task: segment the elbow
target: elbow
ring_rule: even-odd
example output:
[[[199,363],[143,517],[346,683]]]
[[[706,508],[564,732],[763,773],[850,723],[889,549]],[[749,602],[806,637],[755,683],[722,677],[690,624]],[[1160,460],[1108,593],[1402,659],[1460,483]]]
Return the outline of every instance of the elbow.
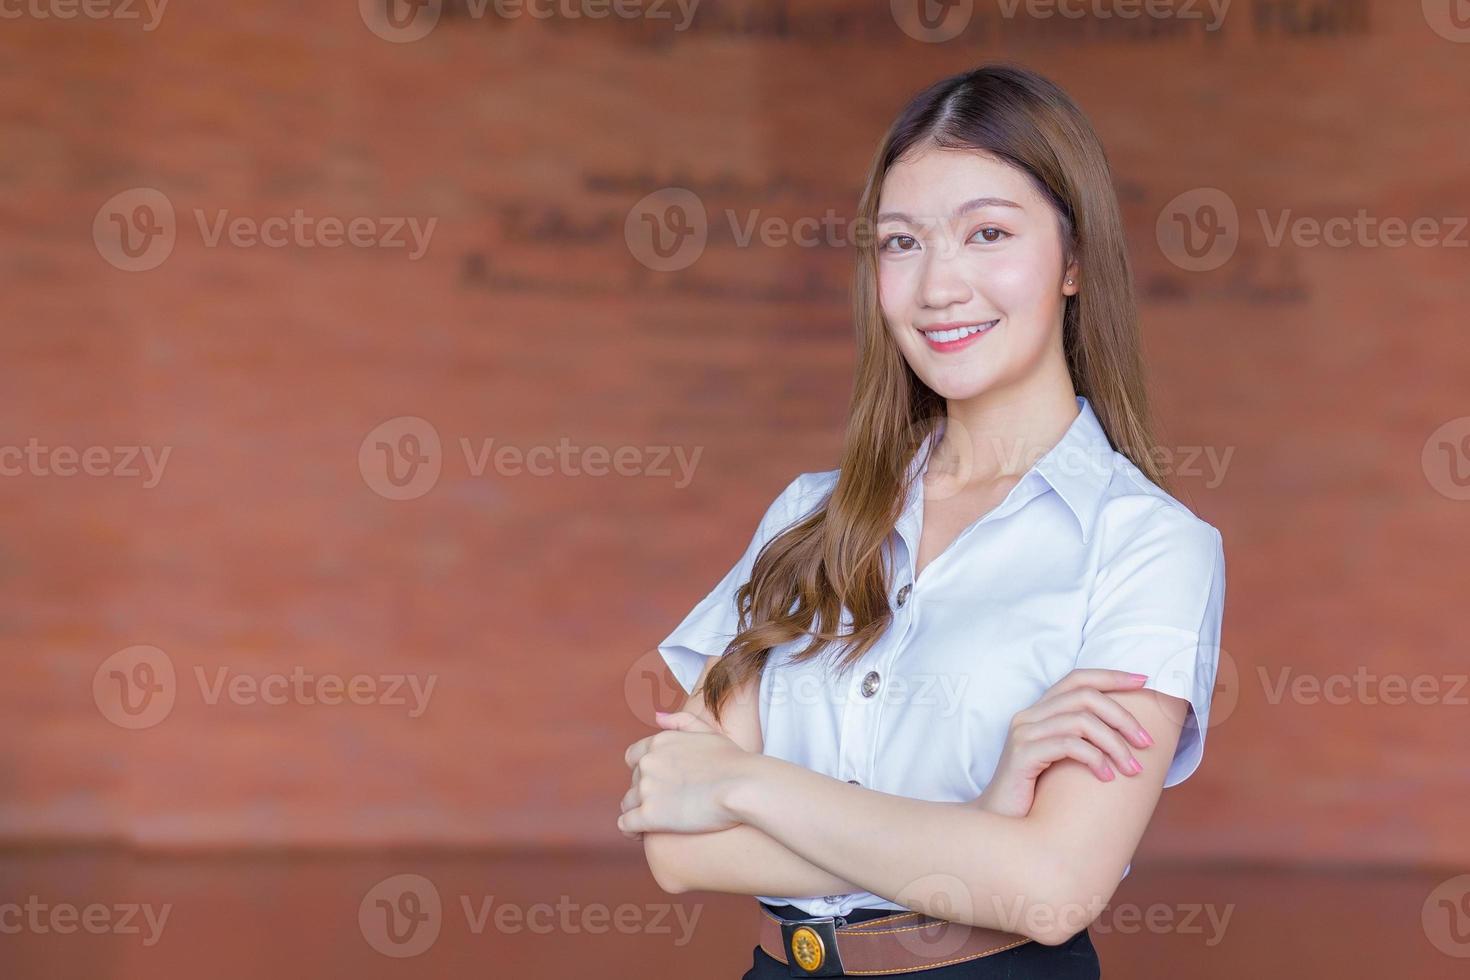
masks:
[[[689,889],[677,873],[676,863],[668,852],[668,838],[675,835],[664,833],[647,832],[644,836],[644,845],[645,857],[652,876],[661,890],[668,894],[682,894]]]
[[[1053,868],[1050,874],[1034,883],[1038,900],[1030,903],[1027,916],[1014,931],[1048,947],[1063,945],[1094,922],[1110,902],[1117,883],[1111,888],[1100,888],[1096,876],[1076,874],[1074,869]]]

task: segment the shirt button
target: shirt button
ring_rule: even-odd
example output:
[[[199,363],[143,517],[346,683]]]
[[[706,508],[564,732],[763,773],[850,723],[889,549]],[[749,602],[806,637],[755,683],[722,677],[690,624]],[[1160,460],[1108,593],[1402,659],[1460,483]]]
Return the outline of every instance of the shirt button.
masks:
[[[858,779],[850,779],[846,781],[850,784],[861,785]]]
[[[870,671],[864,677],[862,681],[860,690],[863,697],[868,698],[872,697],[878,690],[880,681],[880,674],[876,671]]]
[[[824,896],[824,900],[828,903],[833,904],[837,904],[840,900],[842,896],[838,895],[830,895]]]
[[[905,606],[911,592],[912,584],[905,584],[898,592],[896,598],[898,607],[901,608]]]

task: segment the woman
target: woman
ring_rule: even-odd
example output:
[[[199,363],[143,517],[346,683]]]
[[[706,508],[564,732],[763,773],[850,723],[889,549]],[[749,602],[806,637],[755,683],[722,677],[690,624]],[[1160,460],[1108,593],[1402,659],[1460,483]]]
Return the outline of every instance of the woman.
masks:
[[[857,375],[839,469],[798,475],[769,508],[744,556],[659,647],[690,701],[624,754],[633,776],[617,826],[643,841],[653,875],[667,891],[715,890],[759,897],[765,920],[748,978],[922,973],[927,978],[1100,976],[1088,929],[1123,877],[1162,790],[1187,778],[1201,762],[1225,595],[1221,535],[1170,495],[1153,456],[1129,263],[1109,168],[1095,134],[1075,104],[1051,82],[1016,66],[987,66],[937,82],[913,99],[883,138],[861,199],[859,225],[877,232],[860,243],[856,273]]]

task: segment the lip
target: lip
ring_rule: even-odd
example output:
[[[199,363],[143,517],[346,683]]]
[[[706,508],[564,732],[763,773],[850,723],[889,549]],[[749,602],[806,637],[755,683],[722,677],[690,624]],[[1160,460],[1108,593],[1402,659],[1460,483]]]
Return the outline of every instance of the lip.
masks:
[[[934,324],[919,328],[919,332],[923,335],[927,345],[933,350],[944,353],[954,352],[966,348],[986,336],[999,323],[998,319],[986,321],[958,321]],[[985,325],[991,325],[985,329],[954,341],[942,342],[934,340],[931,333],[965,327]]]

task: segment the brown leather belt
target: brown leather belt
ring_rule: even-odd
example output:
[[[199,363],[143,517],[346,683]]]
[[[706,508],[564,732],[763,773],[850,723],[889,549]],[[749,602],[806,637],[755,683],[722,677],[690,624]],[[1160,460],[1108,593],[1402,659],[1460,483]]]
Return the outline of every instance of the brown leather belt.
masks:
[[[792,920],[780,918],[760,903],[763,918],[760,930],[760,948],[787,967],[792,977],[895,974],[964,962],[1001,952],[1033,940],[1026,936],[936,918],[911,910],[847,925],[845,918],[828,916]]]

